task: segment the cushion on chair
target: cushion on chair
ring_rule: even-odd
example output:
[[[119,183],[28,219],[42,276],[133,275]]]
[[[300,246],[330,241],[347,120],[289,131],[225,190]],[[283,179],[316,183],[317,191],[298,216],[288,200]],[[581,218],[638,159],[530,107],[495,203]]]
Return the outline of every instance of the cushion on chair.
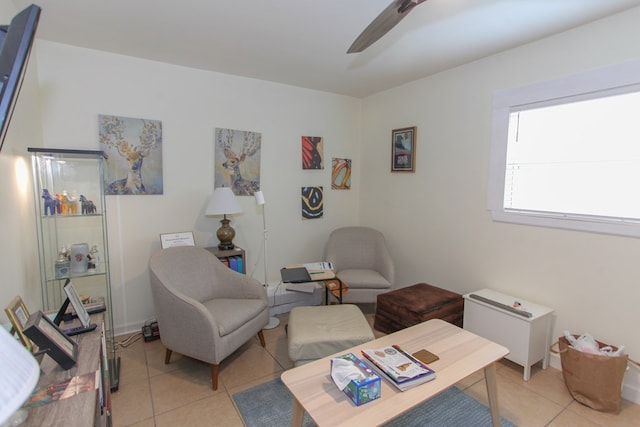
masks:
[[[346,304],[340,305],[302,307],[296,307],[292,309],[289,316],[288,331],[288,350],[290,359],[295,362],[296,366],[312,360],[318,359],[360,344],[370,341],[375,338],[372,330],[362,312],[356,305]]]
[[[464,309],[464,300],[462,295],[424,283],[398,289],[378,295],[374,323],[374,328],[380,332],[391,333],[428,320],[438,318],[461,327]]]
[[[222,337],[237,330],[249,321],[262,313],[268,306],[267,302],[260,299],[250,300],[228,299],[221,298],[208,301],[202,303],[215,319],[219,334]]]
[[[391,289],[391,283],[375,270],[351,269],[340,270],[339,276],[341,280],[348,284],[349,288],[358,289],[362,288],[375,289]]]

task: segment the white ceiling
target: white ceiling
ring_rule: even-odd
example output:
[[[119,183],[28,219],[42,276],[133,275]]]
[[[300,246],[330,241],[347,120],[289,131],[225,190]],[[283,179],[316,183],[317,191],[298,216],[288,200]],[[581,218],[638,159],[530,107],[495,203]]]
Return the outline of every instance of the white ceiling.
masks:
[[[190,67],[249,77],[358,97],[362,97],[613,14],[640,5],[640,0],[430,0],[418,6],[389,33],[362,53],[346,55],[346,51],[356,37],[392,0],[34,0],[43,9],[36,38]],[[18,10],[27,7],[33,0],[12,0]]]

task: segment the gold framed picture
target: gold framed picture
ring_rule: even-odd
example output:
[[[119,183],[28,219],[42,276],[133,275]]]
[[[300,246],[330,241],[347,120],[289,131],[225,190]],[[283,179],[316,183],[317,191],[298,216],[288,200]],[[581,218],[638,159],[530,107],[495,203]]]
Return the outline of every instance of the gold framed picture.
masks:
[[[398,129],[394,129],[392,132],[392,143],[391,147],[392,155],[392,159],[391,172],[415,172],[415,166],[416,136],[417,126]]]
[[[33,350],[33,344],[29,338],[25,335],[23,331],[30,315],[21,297],[17,296],[12,299],[9,305],[4,309],[12,325],[12,330],[16,333],[24,346],[31,351]]]

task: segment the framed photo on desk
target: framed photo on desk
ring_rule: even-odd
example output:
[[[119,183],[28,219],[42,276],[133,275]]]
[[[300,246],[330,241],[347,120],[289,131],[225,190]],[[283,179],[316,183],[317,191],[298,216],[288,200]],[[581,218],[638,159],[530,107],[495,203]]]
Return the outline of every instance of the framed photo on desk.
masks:
[[[41,311],[37,311],[29,317],[24,329],[24,333],[28,337],[60,365],[63,369],[68,370],[76,364],[78,349],[77,343],[72,340]]]
[[[23,330],[28,320],[30,315],[21,297],[20,296],[16,296],[5,309],[5,311],[11,323],[13,329],[16,333],[24,346],[31,351],[33,349],[33,345],[29,338],[24,334]]]
[[[194,236],[192,232],[182,232],[178,233],[170,233],[160,234],[161,245],[162,249],[170,247],[183,246],[195,246]]]

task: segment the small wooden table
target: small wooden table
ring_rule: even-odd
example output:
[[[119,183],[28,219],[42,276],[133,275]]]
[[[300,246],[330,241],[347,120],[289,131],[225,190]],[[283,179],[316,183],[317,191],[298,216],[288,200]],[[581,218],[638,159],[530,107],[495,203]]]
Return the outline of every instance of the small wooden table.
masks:
[[[341,305],[343,302],[343,289],[344,289],[342,280],[336,275],[334,271],[330,270],[319,270],[315,271],[309,272],[310,280],[309,282],[324,282],[323,286],[325,290],[325,305],[329,305],[329,288],[325,282],[334,280],[338,281],[339,287],[339,295],[333,294]],[[299,268],[304,267],[304,264],[294,264],[285,266],[284,268]]]
[[[484,369],[491,412],[494,426],[500,426],[495,363],[510,352],[504,347],[439,319],[433,319],[369,342],[284,372],[280,378],[294,396],[292,426],[301,426],[305,410],[319,426],[330,426],[379,425],[401,414],[434,396],[480,369]],[[356,407],[346,395],[335,386],[330,377],[330,359],[336,355],[352,352],[361,358],[361,349],[382,347],[397,344],[410,353],[425,348],[438,355],[440,359],[429,366],[436,371],[436,379],[402,392],[382,379],[381,398]]]

